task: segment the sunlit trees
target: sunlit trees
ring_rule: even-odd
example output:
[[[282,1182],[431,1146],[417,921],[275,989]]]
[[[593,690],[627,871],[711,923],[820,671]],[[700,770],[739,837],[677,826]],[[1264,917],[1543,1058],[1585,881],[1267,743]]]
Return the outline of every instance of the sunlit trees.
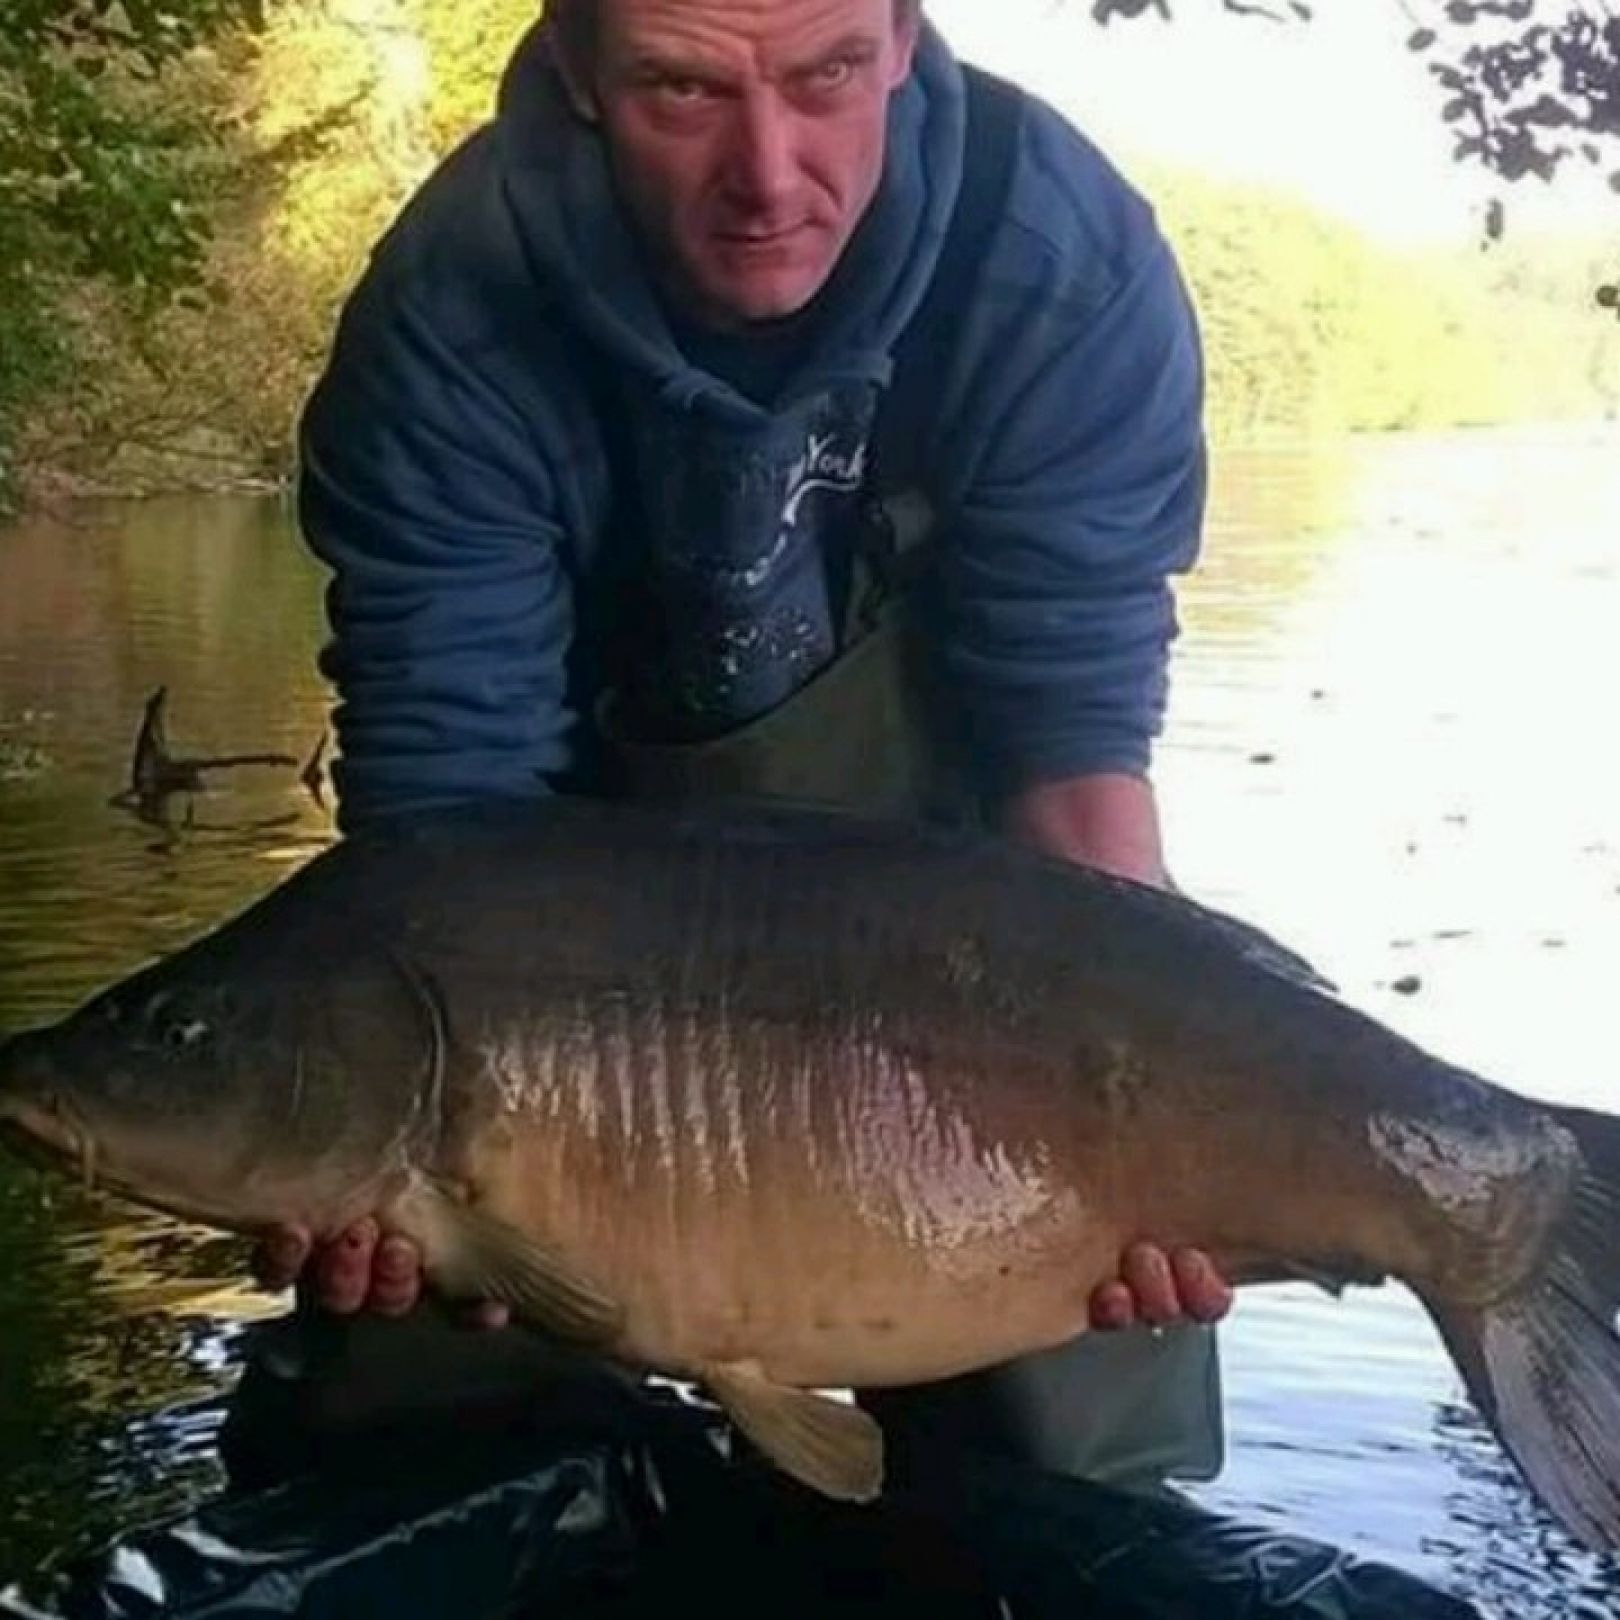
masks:
[[[261,0],[8,0],[0,10],[0,492],[7,481],[6,416],[43,383],[59,356],[54,317],[57,296],[67,283],[101,277],[156,301],[171,296],[198,276],[209,228],[197,161],[214,136],[198,108],[173,103],[161,92],[164,70],[204,40],[258,25]]]
[[[0,0],[0,501],[7,481],[7,446],[25,421],[34,458],[86,470],[113,444],[148,446],[156,483],[172,468],[216,456],[221,477],[284,478],[290,467],[292,417],[327,340],[336,306],[377,232],[434,159],[491,110],[496,79],[518,33],[537,15],[542,0]],[[1319,0],[1320,5],[1376,6],[1392,31],[1430,66],[1436,118],[1453,131],[1456,158],[1499,175],[1511,242],[1513,183],[1587,167],[1620,172],[1620,5],[1604,0]],[[1280,355],[1344,328],[1346,299],[1401,326],[1402,272],[1378,270],[1355,246],[1332,245],[1346,273],[1333,279],[1319,224],[1299,218],[1239,245],[1231,233],[1250,205],[1204,203],[1186,202],[1192,270],[1223,286],[1215,341],[1249,342],[1268,319]],[[1110,26],[1172,26],[1199,6],[1228,13],[1231,30],[1312,26],[1311,7],[1288,0],[1066,0]],[[1319,421],[1334,388],[1293,380],[1281,394],[1259,351],[1233,352],[1232,376],[1253,378],[1255,393],[1229,402],[1237,423],[1287,416],[1290,389]],[[1401,356],[1335,368],[1313,349],[1309,376],[1335,379],[1360,400],[1352,420],[1406,420],[1409,410],[1377,399],[1374,384],[1395,383]],[[1576,350],[1615,329],[1593,313],[1591,286],[1617,279],[1614,262],[1570,294],[1571,323],[1555,341]],[[1395,385],[1419,421],[1442,408],[1443,388]],[[1419,290],[1427,309],[1451,293],[1440,283]],[[1458,356],[1479,336],[1460,313]],[[1472,381],[1467,397],[1487,401],[1495,387]],[[1277,278],[1306,273],[1297,298]],[[1599,298],[1620,313],[1620,291],[1608,287]]]

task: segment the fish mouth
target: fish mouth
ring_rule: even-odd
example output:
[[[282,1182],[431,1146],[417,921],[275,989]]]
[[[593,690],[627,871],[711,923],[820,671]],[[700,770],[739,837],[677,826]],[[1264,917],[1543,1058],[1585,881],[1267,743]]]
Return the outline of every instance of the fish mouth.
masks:
[[[12,1097],[0,1099],[0,1143],[18,1156],[45,1168],[59,1170],[66,1166],[74,1168],[86,1190],[93,1190],[97,1183],[98,1149],[92,1132],[60,1099],[52,1098],[39,1102]]]

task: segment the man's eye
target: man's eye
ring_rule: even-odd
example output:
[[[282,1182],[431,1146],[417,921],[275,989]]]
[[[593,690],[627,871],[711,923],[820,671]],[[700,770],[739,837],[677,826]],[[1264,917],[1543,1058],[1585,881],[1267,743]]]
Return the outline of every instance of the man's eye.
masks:
[[[859,63],[852,57],[841,57],[827,61],[807,71],[801,82],[809,89],[818,94],[835,93],[847,87],[855,76]]]
[[[682,105],[696,104],[708,96],[708,87],[700,79],[672,77],[659,80],[655,88],[664,99]]]

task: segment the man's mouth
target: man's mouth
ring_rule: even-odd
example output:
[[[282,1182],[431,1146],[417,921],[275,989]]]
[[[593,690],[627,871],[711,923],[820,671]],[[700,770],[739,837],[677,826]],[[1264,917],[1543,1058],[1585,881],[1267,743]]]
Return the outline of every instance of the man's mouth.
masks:
[[[793,239],[810,228],[806,222],[766,230],[756,229],[733,230],[716,232],[716,239],[728,247],[757,248],[781,245]]]

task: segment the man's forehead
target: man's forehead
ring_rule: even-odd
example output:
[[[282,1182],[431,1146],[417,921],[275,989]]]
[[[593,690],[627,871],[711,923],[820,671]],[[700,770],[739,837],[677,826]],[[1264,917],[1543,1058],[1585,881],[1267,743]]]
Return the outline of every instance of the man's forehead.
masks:
[[[894,0],[596,0],[600,16],[600,42],[611,53],[643,54],[685,53],[730,57],[744,54],[765,59],[789,58],[850,35],[882,36],[894,27]]]

